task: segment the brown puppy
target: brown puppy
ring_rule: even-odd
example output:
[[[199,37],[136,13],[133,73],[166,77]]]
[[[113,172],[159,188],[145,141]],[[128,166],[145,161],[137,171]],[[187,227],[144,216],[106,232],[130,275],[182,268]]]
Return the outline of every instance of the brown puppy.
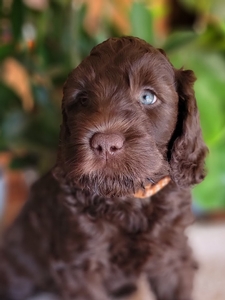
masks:
[[[184,234],[184,229],[192,220],[190,187],[204,179],[204,161],[207,149],[202,139],[198,113],[193,88],[195,77],[192,71],[176,70],[170,63],[162,50],[158,50],[138,38],[128,37],[124,38],[112,38],[94,48],[89,55],[69,76],[65,84],[62,105],[63,116],[57,162],[53,170],[34,185],[29,199],[17,220],[4,236],[2,249],[0,253],[0,300],[22,300],[38,291],[54,290],[62,299],[103,300],[126,296],[135,291],[138,279],[145,274],[158,300],[191,300],[192,283],[195,265]],[[143,193],[149,184],[154,185],[154,193]],[[157,184],[163,179],[166,184],[160,191]]]

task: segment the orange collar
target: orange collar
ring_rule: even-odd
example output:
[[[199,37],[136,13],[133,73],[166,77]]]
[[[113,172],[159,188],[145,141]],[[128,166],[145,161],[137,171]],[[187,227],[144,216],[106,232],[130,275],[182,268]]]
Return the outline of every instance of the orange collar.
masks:
[[[166,176],[157,183],[153,185],[151,184],[147,185],[144,190],[138,190],[134,195],[135,198],[146,198],[152,196],[158,192],[170,182],[171,178],[168,176]]]

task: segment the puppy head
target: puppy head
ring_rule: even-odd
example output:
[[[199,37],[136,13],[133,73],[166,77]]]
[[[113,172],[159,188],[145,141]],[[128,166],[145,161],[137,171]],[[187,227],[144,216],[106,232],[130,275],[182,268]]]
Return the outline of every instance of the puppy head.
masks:
[[[192,178],[197,176],[184,169],[198,170],[190,164],[183,163],[182,172],[188,172],[193,181],[185,182],[186,175],[181,175],[179,164],[187,153],[181,153],[181,149],[188,150],[181,145],[189,130],[196,130],[189,137],[198,140],[197,135],[201,134],[199,126],[184,125],[193,118],[192,106],[196,107],[195,99],[189,95],[193,93],[190,79],[183,83],[183,71],[175,70],[162,51],[157,49],[137,38],[129,37],[125,38],[112,38],[94,48],[86,59],[74,70],[70,73],[64,87],[64,93],[62,105],[63,117],[59,147],[58,164],[63,171],[68,181],[74,185],[104,196],[121,196],[131,194],[151,181],[157,182],[161,177],[170,174],[174,181],[182,185],[198,182]],[[193,101],[195,104],[188,104]]]

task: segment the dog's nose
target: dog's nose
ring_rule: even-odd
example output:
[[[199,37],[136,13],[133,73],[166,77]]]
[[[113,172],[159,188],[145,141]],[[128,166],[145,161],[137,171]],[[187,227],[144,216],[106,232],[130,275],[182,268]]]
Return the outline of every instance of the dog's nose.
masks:
[[[117,152],[123,148],[124,140],[124,138],[118,134],[117,134],[96,133],[91,137],[90,144],[91,148],[95,151],[95,153],[101,156],[106,156],[106,158],[108,154],[112,155],[117,153]]]

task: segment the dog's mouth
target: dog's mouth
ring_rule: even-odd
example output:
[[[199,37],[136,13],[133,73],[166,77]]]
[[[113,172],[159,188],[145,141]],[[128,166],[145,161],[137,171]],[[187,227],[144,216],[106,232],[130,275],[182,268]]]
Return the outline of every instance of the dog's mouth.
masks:
[[[90,174],[82,175],[80,177],[76,177],[70,178],[70,182],[74,185],[84,190],[88,190],[90,193],[98,195],[105,197],[116,197],[133,196],[141,192],[144,194],[148,187],[155,184],[161,179],[168,175],[168,169],[164,169],[159,172],[155,173],[154,175],[150,174],[146,174],[142,177],[138,176],[133,176],[125,174],[120,173],[116,174],[108,174],[104,172],[98,172]]]
[[[131,177],[123,175],[113,176],[103,176],[99,174],[92,176],[88,175],[84,175],[79,178],[77,184],[83,189],[89,190],[92,193],[100,195],[106,197],[120,197],[134,194],[135,192],[141,188],[143,189],[145,185],[145,184],[150,181],[146,179],[144,180],[135,180]]]
[[[114,163],[106,161],[96,164],[91,161],[87,164],[81,162],[74,165],[69,165],[69,169],[65,170],[66,178],[73,189],[77,187],[90,192],[93,195],[99,195],[105,197],[117,197],[132,196],[139,191],[144,191],[149,184],[154,184],[169,174],[169,168],[166,161],[160,160],[153,162],[145,160],[136,162],[134,160],[129,163],[115,161]]]

